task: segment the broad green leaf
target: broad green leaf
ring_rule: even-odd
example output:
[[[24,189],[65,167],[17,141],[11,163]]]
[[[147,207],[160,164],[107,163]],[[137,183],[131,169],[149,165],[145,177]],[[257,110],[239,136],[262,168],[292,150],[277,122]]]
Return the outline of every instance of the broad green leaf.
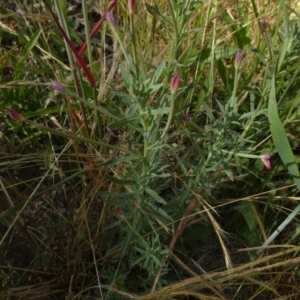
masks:
[[[243,201],[242,203],[237,204],[235,208],[239,211],[246,221],[248,226],[250,230],[254,230],[256,226],[256,222],[255,215],[252,209],[253,204],[251,202],[247,201]]]
[[[271,88],[269,97],[268,110],[268,115],[272,137],[276,148],[278,152],[281,159],[288,170],[290,174],[293,178],[299,190],[300,188],[300,181],[298,168],[291,148],[285,131],[281,121],[278,114],[276,99],[275,92],[275,79],[273,75]]]

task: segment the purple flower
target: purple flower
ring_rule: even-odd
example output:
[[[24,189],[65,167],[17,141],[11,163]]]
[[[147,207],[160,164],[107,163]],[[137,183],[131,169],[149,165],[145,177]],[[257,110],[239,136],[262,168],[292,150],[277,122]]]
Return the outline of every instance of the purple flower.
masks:
[[[21,122],[25,121],[25,118],[20,114],[16,111],[12,109],[8,109],[7,112],[11,119],[15,120],[16,121]]]
[[[267,26],[267,23],[265,19],[261,19],[260,23],[263,30],[265,30]]]
[[[110,24],[111,26],[116,27],[116,21],[113,14],[111,13],[113,12],[108,11],[106,14],[106,18]]]
[[[180,74],[178,73],[176,73],[171,80],[170,85],[170,89],[172,94],[176,92],[179,86],[180,78]]]
[[[52,88],[60,93],[66,93],[67,91],[67,89],[59,83],[54,81],[52,81],[51,86],[52,84]]]
[[[271,156],[267,154],[262,154],[260,158],[262,163],[263,163],[268,170],[271,169],[271,161],[270,163]]]
[[[235,62],[235,67],[237,70],[240,66],[242,58],[242,53],[243,52],[239,51],[236,53]]]
[[[187,122],[191,121],[190,120],[190,116],[186,115],[183,115],[183,120]]]
[[[136,7],[136,1],[134,0],[128,0],[128,9],[130,14],[132,14],[134,11]]]

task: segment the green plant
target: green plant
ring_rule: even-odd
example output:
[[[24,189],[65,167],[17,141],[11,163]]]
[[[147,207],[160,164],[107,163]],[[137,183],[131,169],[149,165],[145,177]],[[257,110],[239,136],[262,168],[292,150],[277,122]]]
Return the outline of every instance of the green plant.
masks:
[[[234,10],[227,3],[194,1],[150,1],[146,4],[129,0],[126,7],[123,3],[103,1],[102,14],[90,32],[88,5],[82,1],[82,14],[85,27],[85,41],[74,31],[64,0],[55,0],[38,9],[39,16],[49,21],[14,33],[23,49],[15,54],[19,57],[12,77],[2,84],[4,100],[0,109],[12,119],[6,118],[3,133],[11,147],[1,165],[9,175],[1,178],[1,188],[7,200],[0,214],[0,221],[5,227],[0,247],[7,246],[21,227],[35,244],[34,258],[26,267],[16,290],[13,283],[18,278],[5,271],[0,274],[5,280],[5,292],[15,296],[33,297],[41,292],[71,299],[90,297],[108,299],[189,299],[249,299],[291,297],[300,293],[288,280],[293,277],[299,280],[295,267],[299,263],[298,254],[296,219],[290,218],[285,221],[287,215],[297,217],[299,208],[291,200],[298,200],[297,140],[298,126],[298,24],[291,21],[284,1],[261,16],[255,0],[246,3],[233,2]],[[51,265],[45,277],[53,279],[39,289],[34,286],[25,287],[32,273],[31,264],[38,271]],[[27,72],[39,70],[37,83],[18,85],[20,79],[26,75],[25,62],[32,57],[36,58],[37,66]],[[289,222],[287,237],[282,236],[277,248],[268,246],[268,237]],[[34,215],[40,205],[45,216],[45,226],[28,225],[28,215]],[[238,262],[235,250],[241,247],[231,235],[238,236],[250,252]],[[37,174],[11,176],[11,165],[16,171],[25,167],[38,169]],[[219,263],[214,267],[202,261],[204,245],[210,250],[210,256]],[[101,32],[99,62],[91,43],[100,28]],[[113,46],[111,57],[106,52],[105,40]],[[282,290],[283,283],[291,288],[289,292]],[[275,21],[273,27],[266,21],[266,17]],[[283,197],[279,194],[282,188],[286,189]],[[20,153],[9,157],[9,152]],[[20,196],[28,188],[30,192]]]

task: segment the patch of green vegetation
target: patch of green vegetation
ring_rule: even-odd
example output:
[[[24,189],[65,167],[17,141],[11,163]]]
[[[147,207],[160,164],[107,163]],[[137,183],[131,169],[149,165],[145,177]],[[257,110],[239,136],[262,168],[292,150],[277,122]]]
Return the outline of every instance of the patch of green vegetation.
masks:
[[[254,1],[224,3],[220,1],[168,1],[129,2],[105,1],[90,7],[85,0],[75,5],[62,0],[19,2],[1,8],[4,17],[1,23],[1,102],[1,161],[0,186],[3,200],[0,204],[0,276],[2,283],[0,299],[32,299],[42,296],[46,299],[295,299],[300,296],[299,284],[298,191],[300,187],[298,167],[299,71],[299,25],[289,12],[294,3],[266,4],[262,6]]]

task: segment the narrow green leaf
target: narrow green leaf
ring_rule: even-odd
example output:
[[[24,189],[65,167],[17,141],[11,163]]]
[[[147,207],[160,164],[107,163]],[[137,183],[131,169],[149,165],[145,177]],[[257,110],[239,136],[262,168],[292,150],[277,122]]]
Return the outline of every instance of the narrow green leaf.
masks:
[[[99,164],[101,165],[99,166],[108,166],[117,165],[121,163],[135,160],[140,159],[136,156],[129,156],[122,158],[118,158],[109,160]]]
[[[160,88],[164,86],[164,84],[157,84],[153,85],[150,85],[148,89],[148,92],[151,94],[155,92],[160,89]]]
[[[250,230],[254,230],[256,226],[256,221],[254,213],[252,209],[253,204],[248,201],[243,201],[243,202],[238,204],[235,208],[239,211],[246,221],[248,226]]]
[[[134,185],[138,182],[135,181],[123,179],[119,179],[112,176],[107,175],[105,176],[106,178],[107,179],[112,182],[120,185]]]
[[[62,112],[68,112],[70,108],[66,107],[55,106],[53,107],[49,107],[41,109],[38,109],[34,111],[26,112],[22,115],[26,118],[38,117],[48,115],[58,114]],[[78,105],[80,104],[75,103],[71,104],[71,109],[75,110],[79,110],[80,106]]]
[[[163,72],[166,68],[166,62],[164,59],[159,66],[157,68],[153,76],[151,81],[150,86],[155,85],[159,80],[159,79],[161,76]]]
[[[138,126],[134,126],[134,121],[138,120],[139,118],[138,116],[135,116],[131,117],[125,117],[120,120],[117,121],[113,123],[108,126],[108,129],[112,131],[113,130],[122,126],[130,125],[135,128]],[[139,131],[141,130],[140,128]]]
[[[14,76],[14,80],[19,80],[22,69],[23,69],[24,63],[26,59],[30,53],[32,49],[35,45],[42,31],[41,29],[35,33],[25,46],[23,51],[18,59],[19,62],[17,64],[15,68]]]
[[[154,255],[152,255],[152,258],[157,265],[161,267],[163,266],[163,265],[159,259]]]
[[[167,204],[165,200],[158,195],[155,191],[149,188],[146,188],[145,191],[158,202],[165,205]]]
[[[149,14],[153,15],[153,16],[158,18],[159,19],[160,19],[164,20],[170,24],[171,24],[156,8],[146,3],[146,8]]]
[[[124,83],[128,91],[129,89],[130,91],[131,79],[130,81],[130,76],[126,69],[120,64],[119,66],[122,76]]]

